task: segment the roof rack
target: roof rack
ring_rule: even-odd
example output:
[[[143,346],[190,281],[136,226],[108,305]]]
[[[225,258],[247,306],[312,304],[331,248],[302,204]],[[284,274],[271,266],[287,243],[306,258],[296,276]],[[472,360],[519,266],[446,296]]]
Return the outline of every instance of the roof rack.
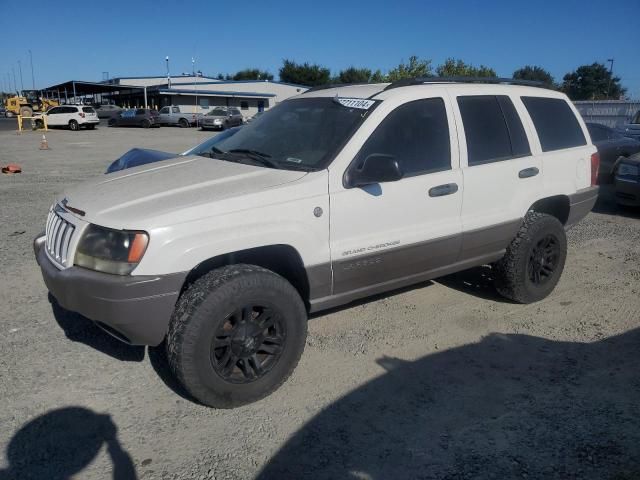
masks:
[[[454,76],[452,77],[429,77],[402,79],[391,83],[384,90],[413,85],[419,85],[427,83],[474,83],[497,84],[508,84],[539,87],[546,85],[542,82],[509,78],[489,77],[470,77]]]

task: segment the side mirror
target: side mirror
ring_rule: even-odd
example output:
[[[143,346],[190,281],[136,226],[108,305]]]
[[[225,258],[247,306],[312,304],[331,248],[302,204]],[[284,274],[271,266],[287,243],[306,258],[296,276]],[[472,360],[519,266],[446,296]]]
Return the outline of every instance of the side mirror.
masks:
[[[358,167],[350,169],[345,176],[345,184],[348,188],[359,187],[373,184],[396,181],[400,180],[404,175],[395,156],[375,153],[367,156],[363,163]]]

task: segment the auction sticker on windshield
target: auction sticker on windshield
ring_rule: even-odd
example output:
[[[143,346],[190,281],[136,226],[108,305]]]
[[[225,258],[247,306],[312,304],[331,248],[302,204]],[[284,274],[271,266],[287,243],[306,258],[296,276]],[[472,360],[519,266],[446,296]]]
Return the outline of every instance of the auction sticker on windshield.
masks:
[[[335,100],[340,104],[346,107],[367,110],[376,102],[372,100],[353,98],[341,98],[337,97]]]

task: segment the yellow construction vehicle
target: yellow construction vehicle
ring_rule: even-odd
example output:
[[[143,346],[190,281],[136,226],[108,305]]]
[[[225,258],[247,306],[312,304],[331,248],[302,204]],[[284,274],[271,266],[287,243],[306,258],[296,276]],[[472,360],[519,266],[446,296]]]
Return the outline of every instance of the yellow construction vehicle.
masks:
[[[55,100],[39,97],[37,91],[29,90],[23,91],[21,96],[13,96],[5,99],[4,104],[6,111],[6,116],[9,117],[20,115],[28,117],[32,116],[33,112],[44,112],[55,106],[59,106],[59,103]]]

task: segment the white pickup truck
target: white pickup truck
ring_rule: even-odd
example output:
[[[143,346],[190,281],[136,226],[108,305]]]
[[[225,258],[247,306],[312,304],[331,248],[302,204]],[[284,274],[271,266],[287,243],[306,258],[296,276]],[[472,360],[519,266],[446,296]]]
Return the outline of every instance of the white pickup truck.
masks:
[[[177,125],[184,128],[191,126],[195,126],[201,124],[202,113],[189,112],[183,111],[186,109],[176,106],[167,106],[160,109],[159,123],[162,125]]]

